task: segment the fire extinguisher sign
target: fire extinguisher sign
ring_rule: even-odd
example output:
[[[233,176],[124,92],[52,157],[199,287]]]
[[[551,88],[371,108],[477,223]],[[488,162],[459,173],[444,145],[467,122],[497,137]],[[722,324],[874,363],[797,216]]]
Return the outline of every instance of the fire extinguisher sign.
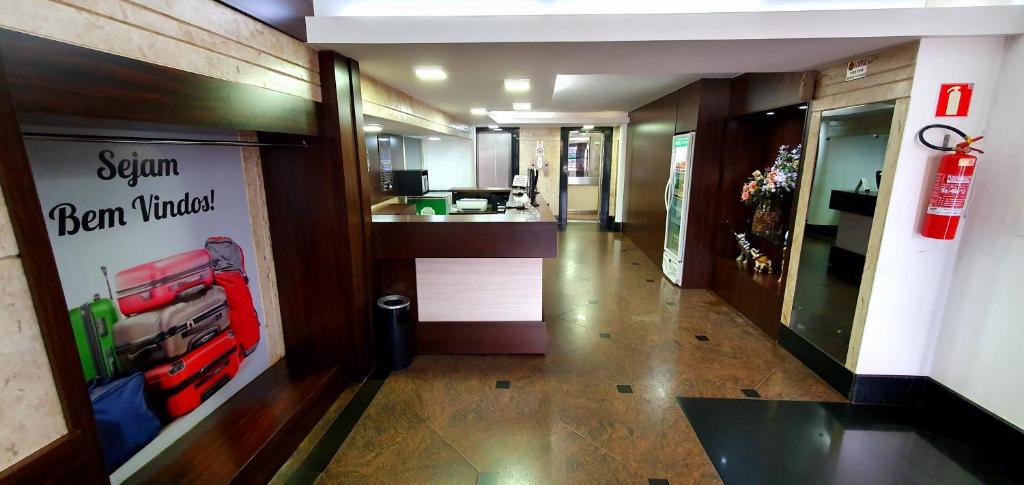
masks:
[[[948,83],[946,84],[941,84],[938,99],[935,116],[940,117],[963,117],[967,116],[973,91],[973,83]]]

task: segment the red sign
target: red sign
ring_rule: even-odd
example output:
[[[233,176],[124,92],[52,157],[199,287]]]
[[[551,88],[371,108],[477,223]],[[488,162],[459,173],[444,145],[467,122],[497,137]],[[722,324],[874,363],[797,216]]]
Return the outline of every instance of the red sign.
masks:
[[[973,83],[949,83],[947,84],[941,84],[935,116],[940,117],[963,117],[967,116],[973,91]]]

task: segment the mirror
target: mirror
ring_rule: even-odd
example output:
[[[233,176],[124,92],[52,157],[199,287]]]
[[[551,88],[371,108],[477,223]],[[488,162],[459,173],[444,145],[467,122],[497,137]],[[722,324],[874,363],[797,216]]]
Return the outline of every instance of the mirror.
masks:
[[[567,150],[568,166],[568,185],[599,185],[603,161],[604,145],[604,134],[600,131],[570,131]]]
[[[793,309],[790,322],[791,329],[839,362],[845,364],[877,198],[895,104],[886,102],[832,110],[822,112],[817,154],[798,269]]]

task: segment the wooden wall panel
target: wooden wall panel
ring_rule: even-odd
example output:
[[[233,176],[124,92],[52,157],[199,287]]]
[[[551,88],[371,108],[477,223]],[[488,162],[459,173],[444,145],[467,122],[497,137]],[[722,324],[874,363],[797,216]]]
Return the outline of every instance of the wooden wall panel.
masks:
[[[641,250],[649,258],[657,264],[661,263],[666,212],[664,202],[664,193],[669,175],[671,151],[671,140],[676,131],[676,115],[679,93],[674,92],[631,112],[627,140],[630,157],[627,182],[628,208],[624,232]]]
[[[0,23],[2,27],[125,57],[227,81],[263,88],[298,97],[320,101],[320,91],[315,50],[304,43],[220,3],[208,0],[4,0]],[[240,0],[270,3],[271,0]],[[273,3],[309,0],[281,0]]]
[[[732,89],[730,115],[738,116],[791,105],[809,102],[814,94],[816,74],[815,70],[806,72],[774,73],[747,73],[732,79]]]
[[[232,127],[243,130],[304,134],[317,134],[316,102],[255,87],[227,82],[205,76],[16,32],[0,29],[0,43],[4,50],[10,91],[19,115],[74,116],[191,126]]]
[[[700,111],[696,121],[696,134],[694,144],[694,163],[691,168],[691,197],[687,223],[682,284],[683,288],[710,288],[713,268],[715,234],[722,229],[718,216],[718,200],[715,194],[719,193],[723,160],[722,156],[725,120],[729,109],[730,89],[730,79],[702,79],[699,104],[695,109]]]

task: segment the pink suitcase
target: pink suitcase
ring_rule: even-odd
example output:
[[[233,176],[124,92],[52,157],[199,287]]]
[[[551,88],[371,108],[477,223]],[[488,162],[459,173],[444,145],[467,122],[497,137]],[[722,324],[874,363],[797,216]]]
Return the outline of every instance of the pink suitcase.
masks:
[[[196,291],[213,283],[214,275],[210,254],[206,249],[198,249],[178,254],[123,270],[116,274],[117,296],[118,305],[123,315],[133,315],[163,307],[173,302],[177,296],[195,287]]]

